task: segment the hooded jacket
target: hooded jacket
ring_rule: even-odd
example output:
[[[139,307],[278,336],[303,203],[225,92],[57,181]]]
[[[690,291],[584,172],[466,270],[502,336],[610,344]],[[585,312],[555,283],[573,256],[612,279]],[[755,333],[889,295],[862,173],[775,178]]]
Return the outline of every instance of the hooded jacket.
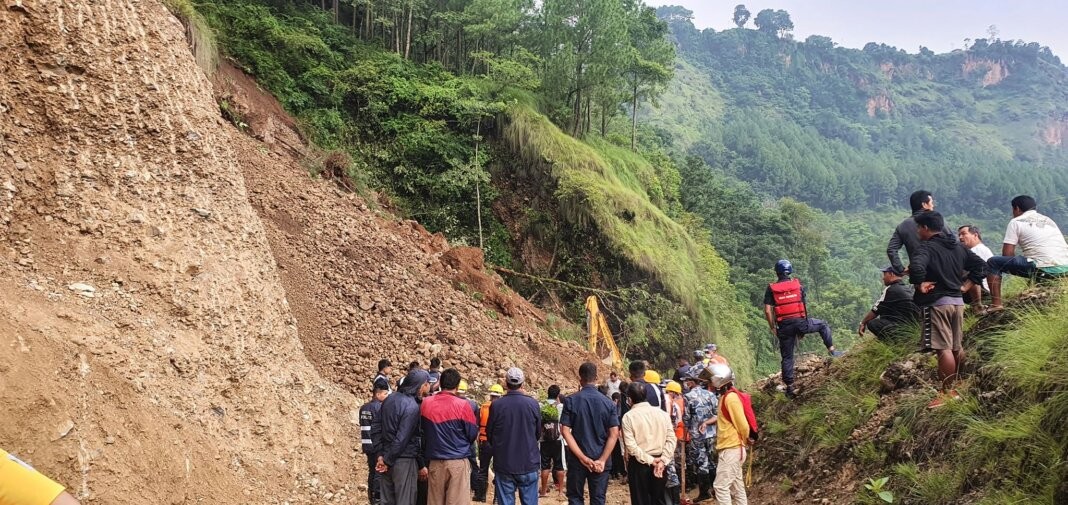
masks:
[[[389,466],[393,466],[398,458],[416,458],[422,460],[422,439],[420,431],[420,406],[417,397],[420,389],[429,379],[428,373],[421,369],[413,369],[407,374],[397,392],[388,396],[382,405],[379,415],[375,417],[371,431],[379,435],[374,442],[374,452],[382,455],[384,463]]]
[[[951,236],[947,237],[944,232],[933,236],[919,247],[910,265],[910,282],[915,285],[914,301],[919,307],[931,306],[942,297],[962,297],[961,289],[965,274],[976,284],[980,284],[987,273],[986,262],[966,248]],[[935,282],[934,289],[928,293],[922,293],[919,287],[923,282]]]

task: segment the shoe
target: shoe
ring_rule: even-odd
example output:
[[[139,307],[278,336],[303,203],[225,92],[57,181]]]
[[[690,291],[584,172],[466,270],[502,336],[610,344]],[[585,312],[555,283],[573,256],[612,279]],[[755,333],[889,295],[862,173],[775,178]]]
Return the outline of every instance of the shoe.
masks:
[[[927,404],[927,409],[933,409],[943,407],[946,403],[945,399],[941,396],[935,398]]]
[[[844,352],[836,350],[832,351],[828,351],[830,356],[833,358],[837,358],[843,356]]]
[[[951,400],[959,401],[961,398],[960,394],[955,390],[950,390],[947,394]]]
[[[787,388],[785,391],[785,395],[788,399],[792,400],[797,398],[797,395],[795,391],[791,388]]]
[[[952,401],[958,401],[962,398],[956,390],[952,390],[940,395],[931,401],[927,406],[928,409],[933,409],[941,407]]]

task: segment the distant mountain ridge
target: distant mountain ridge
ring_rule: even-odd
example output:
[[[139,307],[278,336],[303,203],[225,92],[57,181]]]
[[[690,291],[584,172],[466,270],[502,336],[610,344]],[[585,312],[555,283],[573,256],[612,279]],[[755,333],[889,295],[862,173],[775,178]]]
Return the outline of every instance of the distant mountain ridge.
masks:
[[[922,186],[943,196],[949,210],[987,218],[1005,214],[1007,201],[1020,192],[1034,195],[1048,213],[1068,217],[1063,195],[1068,187],[1068,177],[1061,168],[1068,159],[1068,69],[1047,47],[1034,43],[978,37],[967,49],[937,54],[923,47],[916,55],[884,44],[868,43],[862,50],[839,47],[828,37],[815,35],[795,42],[785,29],[765,23],[756,29],[699,30],[692,24],[692,12],[676,6],[658,8],[658,15],[669,24],[680,60],[671,92],[663,98],[665,106],[650,114],[653,125],[668,131],[679,146],[772,196],[792,196],[824,210],[856,210],[884,205],[900,206],[909,192]],[[699,125],[692,124],[703,108],[709,109]],[[700,87],[707,90],[707,108]]]

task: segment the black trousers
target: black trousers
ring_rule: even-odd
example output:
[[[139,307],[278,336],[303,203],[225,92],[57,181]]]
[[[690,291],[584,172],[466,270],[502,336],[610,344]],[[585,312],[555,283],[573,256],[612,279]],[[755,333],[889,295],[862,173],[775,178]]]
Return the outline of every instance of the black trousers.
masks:
[[[667,505],[666,482],[666,477],[655,478],[653,466],[641,464],[636,459],[631,457],[628,461],[628,485],[630,493],[631,505]]]
[[[379,479],[379,474],[375,468],[377,461],[377,454],[366,454],[368,467],[368,474],[367,483],[369,503],[372,505],[376,505],[380,502]]]
[[[485,502],[488,487],[488,475],[491,463],[491,453],[487,442],[479,442],[478,461],[477,471],[473,470],[474,475],[472,488],[475,500]]]

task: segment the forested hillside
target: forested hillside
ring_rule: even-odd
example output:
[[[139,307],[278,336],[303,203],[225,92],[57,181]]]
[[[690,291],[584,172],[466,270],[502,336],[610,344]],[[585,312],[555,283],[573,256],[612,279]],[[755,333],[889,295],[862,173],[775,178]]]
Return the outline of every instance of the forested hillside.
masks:
[[[739,294],[728,281],[728,266],[713,248],[700,218],[682,209],[679,166],[670,151],[638,124],[634,110],[660,93],[673,74],[674,49],[653,9],[635,2],[529,2],[498,0],[420,4],[372,1],[349,5],[245,0],[236,2],[200,2],[193,6],[216,34],[224,54],[250,73],[297,118],[306,136],[324,151],[311,165],[312,170],[370,196],[399,214],[417,220],[455,243],[483,246],[487,257],[521,294],[581,325],[584,321],[583,299],[592,292],[601,296],[624,351],[668,366],[675,354],[715,341],[728,350],[743,377],[751,377],[759,359],[770,369],[771,357],[754,357]],[[238,125],[243,119],[224,99],[220,106]]]
[[[1068,71],[1057,57],[1039,43],[998,39],[995,26],[974,40],[966,40],[967,49],[939,55],[925,48],[914,54],[873,41],[861,49],[840,48],[827,36],[811,36],[800,42],[790,36],[793,25],[786,11],[763,11],[752,17],[742,5],[734,18],[739,27],[721,32],[695,29],[689,11],[679,7],[662,7],[658,14],[668,22],[687,76],[686,87],[713,88],[706,103],[694,102],[712,120],[694,121],[694,111],[665,106],[657,112],[657,123],[688,142],[685,146],[712,165],[752,184],[755,190],[775,196],[791,196],[824,210],[859,210],[886,205],[898,206],[919,186],[935,192],[945,212],[1004,220],[1007,199],[1022,192],[1037,197],[1046,212],[1059,218],[1068,216],[1068,205],[1062,197],[1068,185],[1068,175],[1061,169],[1068,158],[1068,147],[1062,143],[1068,126]]]

